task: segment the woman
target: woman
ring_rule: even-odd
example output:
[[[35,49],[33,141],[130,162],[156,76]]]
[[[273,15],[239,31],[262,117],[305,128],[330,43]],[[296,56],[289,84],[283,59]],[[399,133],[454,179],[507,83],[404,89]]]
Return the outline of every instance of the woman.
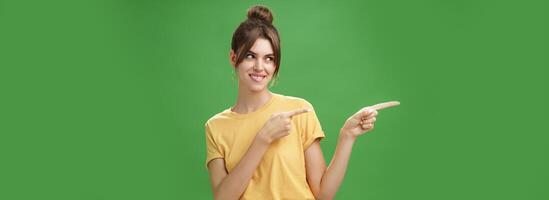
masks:
[[[319,142],[324,135],[312,105],[304,99],[269,92],[268,85],[278,73],[280,61],[280,42],[278,32],[272,24],[273,18],[268,8],[261,6],[253,6],[248,11],[248,19],[241,23],[233,35],[230,56],[230,61],[238,77],[238,97],[235,105],[210,118],[206,123],[207,158],[206,163],[210,174],[211,184],[215,199],[333,199],[343,179],[354,142],[357,137],[373,129],[377,114],[377,110],[397,105],[399,102],[389,102],[363,108],[347,120],[340,131],[338,143],[330,165],[326,166]]]

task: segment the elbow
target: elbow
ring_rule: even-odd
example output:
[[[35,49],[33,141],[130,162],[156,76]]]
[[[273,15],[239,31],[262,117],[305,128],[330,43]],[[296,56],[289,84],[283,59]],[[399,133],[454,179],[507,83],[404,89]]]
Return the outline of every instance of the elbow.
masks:
[[[332,200],[335,196],[335,191],[329,190],[331,189],[319,187],[317,190],[312,190],[313,194],[315,198],[315,200]]]
[[[222,200],[221,194],[220,196],[218,193],[214,193],[213,197],[215,197],[212,199],[217,200]]]
[[[221,195],[218,194],[220,193],[216,191],[218,190],[214,190],[213,193],[213,199],[216,200],[221,200],[221,198],[222,200]]]
[[[333,195],[330,195],[328,194],[324,191],[323,191],[319,188],[312,189],[311,187],[311,190],[315,198],[315,200],[329,200],[333,199]]]
[[[322,199],[319,193],[313,192],[313,193],[315,200],[321,200]]]
[[[322,196],[320,190],[320,186],[316,187],[312,185],[310,185],[310,188],[311,192],[313,195],[315,199],[315,200],[319,200],[323,198],[320,197]]]
[[[319,194],[314,194],[316,200],[332,200],[334,197],[334,195],[330,195],[321,193]]]
[[[219,191],[219,189],[215,189],[213,192],[213,196],[214,198],[212,199],[217,200],[223,200],[228,198],[225,197],[224,199],[224,197]]]
[[[214,194],[214,200],[226,200],[231,199],[229,198],[226,196],[225,196],[218,194]]]
[[[216,191],[214,194],[214,200],[238,200],[239,198],[240,197],[232,195],[221,193]]]
[[[228,198],[228,197],[221,194],[217,192],[215,192],[214,195],[214,200],[227,200],[231,198]]]
[[[320,180],[316,181],[310,181],[309,183],[310,189],[312,193],[314,196],[315,200],[329,200],[332,198],[326,198],[328,197],[326,194],[326,190],[323,186]]]

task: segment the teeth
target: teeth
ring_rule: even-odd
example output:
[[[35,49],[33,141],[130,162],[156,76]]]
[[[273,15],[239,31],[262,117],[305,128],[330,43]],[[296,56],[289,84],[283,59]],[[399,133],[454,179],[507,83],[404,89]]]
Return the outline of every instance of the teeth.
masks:
[[[266,77],[264,76],[260,76],[252,74],[250,74],[250,76],[253,80],[257,81],[261,81]]]

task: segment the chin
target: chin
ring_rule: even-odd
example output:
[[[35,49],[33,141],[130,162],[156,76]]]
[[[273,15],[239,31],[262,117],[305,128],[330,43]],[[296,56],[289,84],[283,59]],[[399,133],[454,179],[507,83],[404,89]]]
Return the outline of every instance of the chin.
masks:
[[[239,87],[246,88],[246,90],[251,91],[249,92],[256,93],[263,92],[266,90],[268,90],[268,86],[271,80],[269,76],[264,82],[260,83],[254,82],[250,80],[246,80],[240,79],[239,82]]]
[[[249,89],[251,92],[256,93],[262,92],[266,90],[267,90],[267,86],[265,85],[252,85],[254,86],[250,86]]]
[[[248,85],[249,92],[250,91],[254,93],[262,92],[266,90],[268,90],[268,86],[270,82],[270,80],[267,80],[266,83],[259,84],[255,83],[251,83],[250,85]]]

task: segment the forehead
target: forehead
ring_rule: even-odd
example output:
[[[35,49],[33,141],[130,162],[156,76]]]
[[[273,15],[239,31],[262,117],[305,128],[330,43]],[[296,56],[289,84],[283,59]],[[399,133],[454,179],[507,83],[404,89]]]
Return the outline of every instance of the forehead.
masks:
[[[250,49],[250,51],[254,52],[254,53],[262,55],[273,54],[273,52],[271,44],[269,40],[262,38],[258,38]]]

